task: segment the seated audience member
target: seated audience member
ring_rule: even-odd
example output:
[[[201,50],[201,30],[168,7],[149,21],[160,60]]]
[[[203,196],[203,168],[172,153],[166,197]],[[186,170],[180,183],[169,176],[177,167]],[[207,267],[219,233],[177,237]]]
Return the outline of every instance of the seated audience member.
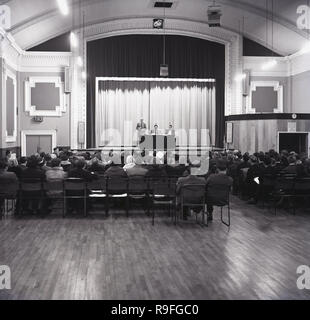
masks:
[[[72,168],[72,164],[69,160],[69,158],[68,154],[64,153],[63,152],[60,156],[61,161],[61,165],[63,168],[65,172],[69,172]]]
[[[246,179],[246,186],[249,198],[248,203],[252,204],[256,204],[258,200],[259,193],[259,189],[260,185],[259,186],[259,181],[261,181],[263,174],[262,168],[262,164],[260,164],[258,159],[256,156],[252,155],[249,162],[250,166],[247,172]]]
[[[168,162],[168,164],[166,167],[166,171],[168,175],[169,176],[182,177],[186,169],[186,168],[185,164],[180,163],[180,157],[177,155],[175,155],[175,163]]]
[[[226,161],[222,160],[219,160],[217,164],[217,173],[210,175],[206,182],[207,190],[207,204],[208,218],[207,216],[208,221],[212,221],[213,219],[213,205],[219,203],[217,202],[221,202],[222,198],[223,195],[218,192],[218,190],[222,187],[231,187],[233,183],[233,179],[227,175],[227,166]],[[216,192],[211,192],[214,190]],[[225,190],[225,188],[222,189]],[[215,189],[212,188],[217,188]]]
[[[105,169],[105,167],[99,159],[95,156],[90,160],[88,168],[88,171],[93,172],[99,174],[100,174],[104,173]]]
[[[198,160],[194,161],[190,164],[190,173],[188,176],[184,177],[180,177],[177,182],[176,188],[177,202],[177,206],[180,207],[180,203],[181,199],[180,199],[182,187],[186,185],[206,185],[206,181],[203,177],[198,177],[196,173],[199,168],[201,164]],[[188,202],[195,202],[195,200],[197,200],[196,194],[189,191],[188,190],[189,194],[183,194],[186,198]],[[198,213],[203,209],[195,207],[194,210]],[[186,219],[187,212],[183,212],[183,217]]]
[[[0,185],[1,187],[9,185],[13,185],[15,182],[17,185],[18,181],[16,174],[12,172],[8,172],[7,169],[8,168],[7,166],[6,159],[0,159]],[[3,208],[4,200],[1,200],[0,198],[0,213],[2,212]]]
[[[27,166],[27,157],[21,157],[19,160],[19,165],[18,165],[21,170],[22,171],[26,170]]]
[[[285,168],[284,168],[282,172],[286,174],[294,174],[298,173],[296,171],[296,159],[295,155],[290,155],[292,156],[289,156],[287,160],[288,160],[288,166]]]
[[[64,180],[67,176],[67,174],[63,169],[60,164],[61,164],[61,160],[58,158],[51,160],[51,169],[46,172],[46,180],[49,181],[60,180]]]
[[[128,176],[146,176],[148,171],[144,166],[143,168],[143,163],[142,159],[140,155],[135,155],[133,158],[134,166],[129,167],[131,168],[124,169],[127,173]]]
[[[78,178],[82,179],[86,181],[90,181],[94,180],[98,178],[96,174],[90,172],[85,169],[86,167],[86,162],[84,158],[80,158],[76,160],[75,160],[73,166],[74,164],[73,168],[70,169],[68,173],[68,177],[71,178]]]
[[[21,176],[22,169],[19,167],[18,162],[16,158],[12,159],[14,158],[9,158],[7,164],[8,164],[8,168],[7,171],[10,172],[11,172],[15,173],[18,178],[22,177]]]
[[[104,176],[107,177],[127,177],[127,173],[124,170],[119,164],[112,162],[109,168],[109,169],[106,170]]]
[[[32,156],[30,156],[27,161],[27,166],[26,170],[22,171],[21,175],[21,179],[36,179],[45,180],[45,172],[39,168],[39,158],[34,155]]]
[[[135,165],[134,161],[134,157],[132,155],[128,155],[130,156],[127,156],[125,163],[126,161],[126,163],[123,168],[126,172],[129,169],[134,167]]]

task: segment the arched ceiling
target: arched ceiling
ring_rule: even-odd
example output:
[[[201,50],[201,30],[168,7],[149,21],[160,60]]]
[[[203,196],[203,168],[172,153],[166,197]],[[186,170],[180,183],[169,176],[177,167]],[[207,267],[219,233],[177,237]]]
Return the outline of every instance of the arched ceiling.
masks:
[[[59,11],[55,0],[5,0],[0,3],[10,6],[12,14],[12,26],[9,31],[13,36],[22,49],[27,49],[68,31],[72,29],[73,23],[77,25],[82,22],[79,18],[79,0],[68,0],[74,7],[74,20],[72,16],[72,10],[70,16],[62,16]],[[223,13],[222,22],[222,28],[235,32],[240,32],[240,21],[245,18],[244,30],[243,34],[248,38],[257,42],[271,49],[271,20],[269,19],[268,43],[266,45],[266,0],[216,0],[216,4],[221,4]],[[153,0],[81,0],[82,9],[85,13],[85,24],[88,26],[107,21],[137,17],[152,18],[163,16],[163,9],[155,8],[152,5]],[[296,24],[298,16],[297,11],[297,6],[307,4],[307,0],[273,0],[274,6],[274,51],[282,55],[292,54],[301,49],[307,40],[307,33],[297,28]],[[171,0],[177,2],[176,8],[166,9],[166,17],[196,22],[207,23],[207,9],[214,1],[200,0]],[[270,10],[271,8],[272,0],[268,0]]]

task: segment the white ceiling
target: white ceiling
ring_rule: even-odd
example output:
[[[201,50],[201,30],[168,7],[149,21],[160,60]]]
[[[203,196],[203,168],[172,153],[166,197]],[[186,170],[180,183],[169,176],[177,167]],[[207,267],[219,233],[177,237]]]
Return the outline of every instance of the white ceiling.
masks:
[[[55,0],[5,0],[0,3],[10,6],[12,13],[12,27],[10,31],[21,48],[27,49],[72,29],[73,22],[72,14],[65,17],[60,14]],[[240,32],[239,22],[245,16],[245,23],[244,34],[249,38],[270,48],[271,48],[271,21],[269,21],[269,38],[268,45],[266,45],[266,0],[216,0],[216,4],[221,4],[223,13],[222,27],[231,31]],[[157,17],[163,15],[163,9],[153,8],[151,4],[152,0],[81,0],[82,6],[85,13],[85,25],[93,25],[105,21],[136,17]],[[296,23],[298,16],[296,10],[299,5],[306,4],[308,0],[274,0],[274,50],[281,54],[286,55],[297,52],[307,42],[307,33],[298,29]],[[174,0],[178,2],[175,8],[166,10],[167,17],[197,22],[207,22],[207,8],[214,1],[200,0]],[[68,0],[75,6],[75,24],[79,23],[78,13],[80,0]],[[270,10],[272,0],[268,0]]]

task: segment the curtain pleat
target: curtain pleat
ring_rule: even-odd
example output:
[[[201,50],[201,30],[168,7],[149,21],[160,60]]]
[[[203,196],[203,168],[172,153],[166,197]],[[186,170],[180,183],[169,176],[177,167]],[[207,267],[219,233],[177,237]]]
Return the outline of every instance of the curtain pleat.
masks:
[[[123,145],[127,146],[136,145],[138,141],[136,133],[136,125],[142,117],[151,131],[156,123],[159,127],[159,132],[167,129],[171,123],[176,131],[177,141],[177,145],[184,146],[188,145],[193,146],[205,145],[209,146],[212,141],[215,142],[215,131],[212,126],[215,119],[215,87],[206,82],[172,81],[158,82],[136,81],[100,81],[99,86],[98,99],[96,109],[96,146],[119,146]]]

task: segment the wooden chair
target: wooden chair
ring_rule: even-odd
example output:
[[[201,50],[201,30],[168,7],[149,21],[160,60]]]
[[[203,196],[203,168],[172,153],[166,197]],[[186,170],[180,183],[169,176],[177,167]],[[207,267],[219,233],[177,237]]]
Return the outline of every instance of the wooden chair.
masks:
[[[65,180],[64,181],[64,193],[63,198],[65,211],[64,209],[64,218],[67,214],[67,204],[68,200],[73,199],[71,200],[76,199],[76,200],[81,199],[83,203],[83,212],[84,216],[87,216],[87,190],[86,183],[83,179],[77,178],[69,178]]]

